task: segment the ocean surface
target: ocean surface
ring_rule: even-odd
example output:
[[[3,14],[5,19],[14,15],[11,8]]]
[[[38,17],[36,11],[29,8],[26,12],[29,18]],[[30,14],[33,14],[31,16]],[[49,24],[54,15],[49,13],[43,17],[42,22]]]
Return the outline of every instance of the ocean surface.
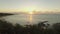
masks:
[[[14,24],[17,23],[22,25],[29,24],[36,24],[43,21],[48,21],[49,24],[57,23],[60,22],[60,14],[41,14],[31,15],[23,14],[20,14],[16,15],[8,16],[4,17],[5,20],[10,22]]]

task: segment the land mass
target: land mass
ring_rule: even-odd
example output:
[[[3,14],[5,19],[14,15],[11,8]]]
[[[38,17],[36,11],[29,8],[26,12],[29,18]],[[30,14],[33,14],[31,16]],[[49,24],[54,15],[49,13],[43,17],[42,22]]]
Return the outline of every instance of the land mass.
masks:
[[[13,15],[15,14],[9,13],[0,13],[0,17],[7,16]]]

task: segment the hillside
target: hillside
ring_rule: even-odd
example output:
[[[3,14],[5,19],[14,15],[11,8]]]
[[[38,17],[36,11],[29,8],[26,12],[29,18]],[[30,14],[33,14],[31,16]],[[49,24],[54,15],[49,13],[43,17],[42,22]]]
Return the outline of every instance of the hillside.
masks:
[[[9,13],[0,13],[0,17],[12,15],[13,15],[15,14]]]

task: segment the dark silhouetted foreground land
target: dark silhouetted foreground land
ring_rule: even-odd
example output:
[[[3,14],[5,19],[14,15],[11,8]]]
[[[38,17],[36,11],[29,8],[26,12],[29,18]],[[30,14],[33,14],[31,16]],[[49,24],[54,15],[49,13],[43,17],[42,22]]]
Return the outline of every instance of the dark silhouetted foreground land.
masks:
[[[0,34],[60,34],[60,23],[56,23],[51,26],[51,28],[48,27],[51,25],[47,24],[47,26],[43,23],[49,22],[47,21],[41,22],[37,24],[31,25],[27,25],[23,26],[19,24],[17,24],[13,25],[13,24],[4,20],[0,20]]]

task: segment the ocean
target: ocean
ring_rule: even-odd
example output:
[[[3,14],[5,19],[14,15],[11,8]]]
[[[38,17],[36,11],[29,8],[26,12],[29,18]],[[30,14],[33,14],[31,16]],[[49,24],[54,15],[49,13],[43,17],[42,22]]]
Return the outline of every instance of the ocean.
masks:
[[[19,24],[23,25],[30,24],[38,24],[39,22],[48,21],[47,23],[51,24],[58,23],[60,22],[60,14],[37,14],[33,15],[23,14],[19,14],[15,15],[9,16],[4,17],[5,20],[14,24],[18,23]]]

